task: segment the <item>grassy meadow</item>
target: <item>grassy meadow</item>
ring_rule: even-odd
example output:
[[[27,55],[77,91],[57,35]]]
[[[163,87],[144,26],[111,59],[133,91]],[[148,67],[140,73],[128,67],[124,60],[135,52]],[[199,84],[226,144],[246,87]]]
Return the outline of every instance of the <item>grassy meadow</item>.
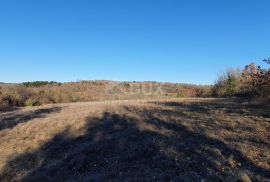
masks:
[[[15,108],[13,110],[0,113],[0,181],[23,181],[27,182],[36,181],[200,181],[270,181],[270,110],[269,105],[252,105],[240,102],[236,99],[220,98],[175,98],[169,99],[126,101],[88,102],[53,104],[35,107]]]

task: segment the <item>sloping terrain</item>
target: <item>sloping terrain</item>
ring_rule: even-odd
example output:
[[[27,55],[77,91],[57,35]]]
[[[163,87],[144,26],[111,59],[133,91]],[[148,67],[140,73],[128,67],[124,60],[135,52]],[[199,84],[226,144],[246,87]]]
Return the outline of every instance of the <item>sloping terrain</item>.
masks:
[[[104,81],[82,81],[65,83],[47,82],[48,81],[40,82],[41,81],[33,82],[28,82],[20,84],[10,84],[0,85],[0,111],[9,109],[9,106],[34,106],[48,104],[79,102],[99,101],[118,100],[134,100],[141,99],[139,100],[156,99],[181,98],[186,97],[210,97],[212,86],[207,86],[187,84],[172,83],[152,82],[126,82],[108,81],[102,80]]]
[[[241,104],[237,101],[221,99],[176,99],[163,101],[122,101],[45,105],[47,106],[20,109],[0,114],[0,181],[133,181],[266,181],[270,181],[270,113],[269,107],[253,106]]]

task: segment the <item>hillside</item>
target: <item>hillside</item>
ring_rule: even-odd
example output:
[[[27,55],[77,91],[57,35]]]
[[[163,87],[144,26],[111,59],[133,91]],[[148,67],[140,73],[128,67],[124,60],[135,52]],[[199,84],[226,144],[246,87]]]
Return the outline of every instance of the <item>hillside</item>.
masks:
[[[0,86],[3,85],[13,85],[10,83],[0,82]]]
[[[151,82],[127,82],[105,81],[81,81],[77,82],[62,83],[52,82],[29,82],[21,84],[0,86],[0,109],[3,108],[10,106],[32,106],[55,103],[63,103],[89,101],[120,100],[150,99],[169,98],[192,97],[203,97],[210,96],[210,86],[205,86],[186,84],[169,83]]]
[[[270,179],[270,145],[269,141],[270,135],[270,123],[269,106],[265,107],[259,106],[255,107],[245,104],[241,104],[237,101],[226,99],[169,99],[171,100],[141,101],[121,101],[57,104],[28,108],[22,108],[10,112],[0,113],[0,181],[98,181],[224,181],[266,181]]]

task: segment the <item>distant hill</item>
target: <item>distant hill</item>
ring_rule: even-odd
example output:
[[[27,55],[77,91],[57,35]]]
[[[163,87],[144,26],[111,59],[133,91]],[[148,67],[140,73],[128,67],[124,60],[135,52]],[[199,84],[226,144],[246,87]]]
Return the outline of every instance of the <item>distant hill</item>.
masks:
[[[15,85],[15,83],[10,83],[0,82],[0,85]]]
[[[1,82],[0,81],[0,85],[7,85],[7,83]]]
[[[151,81],[141,82],[134,81],[130,82],[124,82],[101,80],[97,80],[93,81],[83,81],[63,83],[41,81],[31,82],[27,82],[19,84],[0,84],[0,92],[10,95],[12,99],[10,102],[17,106],[30,105],[35,105],[57,103],[79,102],[86,101],[94,101],[117,100],[126,100],[149,99],[171,98],[194,97],[207,97],[211,96],[211,86],[205,86],[188,84],[155,82]]]

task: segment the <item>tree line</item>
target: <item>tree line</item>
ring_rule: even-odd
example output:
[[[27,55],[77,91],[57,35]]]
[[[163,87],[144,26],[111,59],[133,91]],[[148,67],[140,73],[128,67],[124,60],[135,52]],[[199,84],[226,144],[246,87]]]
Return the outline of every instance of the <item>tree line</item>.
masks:
[[[213,96],[222,97],[239,97],[251,100],[260,100],[266,102],[270,101],[270,68],[263,68],[253,63],[247,65],[244,69],[230,69],[225,73],[220,76],[213,87]],[[270,66],[270,58],[262,60]]]
[[[210,86],[203,86],[183,84],[142,82],[122,82],[118,83],[110,81],[83,81],[66,83],[62,83],[51,81],[44,81],[26,82],[14,85],[0,85],[0,110],[11,108],[17,106],[35,106],[44,104],[73,102],[84,101],[92,101],[128,99],[157,99],[167,97],[165,98],[194,97],[235,97],[242,98],[249,101],[255,101],[267,103],[270,102],[270,68],[263,68],[252,63],[241,69],[230,69],[220,75],[214,85]],[[162,92],[158,94],[144,94],[140,92],[142,87],[146,87],[145,90],[153,89],[153,85],[155,89],[161,87]],[[270,57],[269,59],[262,60],[270,66]],[[111,88],[110,92],[106,92],[106,88]],[[118,87],[109,87],[116,84]]]

